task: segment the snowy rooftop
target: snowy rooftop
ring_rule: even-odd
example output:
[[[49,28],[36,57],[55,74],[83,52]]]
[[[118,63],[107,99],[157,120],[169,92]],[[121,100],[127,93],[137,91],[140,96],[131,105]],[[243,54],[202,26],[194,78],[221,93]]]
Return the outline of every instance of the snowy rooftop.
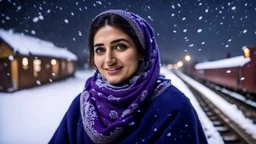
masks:
[[[0,29],[0,38],[2,39],[11,46],[14,50],[14,51],[18,51],[20,54],[24,55],[28,55],[31,53],[32,55],[45,56],[50,56],[58,58],[64,58],[70,60],[77,60],[77,56],[72,53],[69,51],[63,48],[60,48],[56,46],[52,43],[47,41],[41,40],[35,37],[29,36],[22,34],[18,33],[14,33],[12,30],[6,31],[2,29]]]
[[[199,63],[195,65],[195,68],[198,69],[212,69],[223,68],[238,67],[242,66],[249,62],[250,62],[250,58],[246,58],[243,56],[236,56],[238,57],[234,57],[226,59],[225,59],[209,62]]]

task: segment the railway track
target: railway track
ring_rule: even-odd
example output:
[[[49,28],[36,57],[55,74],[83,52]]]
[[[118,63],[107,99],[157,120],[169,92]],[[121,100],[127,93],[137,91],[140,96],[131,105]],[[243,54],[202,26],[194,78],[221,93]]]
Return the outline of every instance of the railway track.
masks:
[[[255,125],[256,121],[256,106],[252,104],[251,103],[256,103],[250,100],[243,100],[246,98],[244,97],[243,97],[244,99],[234,98],[236,97],[231,96],[227,93],[225,93],[226,90],[222,88],[212,84],[207,84],[204,86],[206,86],[212,90],[223,98],[227,101],[232,104],[235,104],[238,108],[239,109],[241,110],[246,117],[252,120]],[[249,101],[250,103],[248,103]]]
[[[243,129],[227,116],[216,106],[202,94],[198,91],[192,87],[187,83],[184,81],[183,81],[188,87],[194,95],[199,103],[203,110],[212,122],[214,126],[218,131],[223,139],[224,143],[227,144],[256,144],[256,140],[254,139]]]

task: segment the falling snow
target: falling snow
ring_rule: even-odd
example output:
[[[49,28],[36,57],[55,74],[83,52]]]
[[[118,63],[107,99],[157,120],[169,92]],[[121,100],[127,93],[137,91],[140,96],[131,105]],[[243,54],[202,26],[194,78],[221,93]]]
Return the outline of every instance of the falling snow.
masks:
[[[66,18],[64,21],[65,23],[69,23],[69,22]]]
[[[36,34],[35,30],[32,30],[31,32],[34,36]]]
[[[10,20],[10,17],[8,16],[5,17],[6,20]]]
[[[11,55],[7,58],[12,61],[13,59],[14,61],[14,57]]]
[[[78,31],[79,36],[83,36],[82,35],[81,31]]]
[[[200,33],[202,32],[202,29],[198,29],[197,32]]]
[[[36,22],[34,23],[38,22],[39,18],[38,17],[34,17],[36,18],[33,18],[33,22]]]
[[[154,20],[150,17],[152,16],[148,16],[148,20],[149,18],[152,22]]]
[[[41,14],[39,17],[40,20],[44,20],[44,18]]]
[[[38,80],[35,82],[39,85],[41,85],[41,82]]]
[[[171,135],[171,133],[168,133],[167,136],[170,137]]]

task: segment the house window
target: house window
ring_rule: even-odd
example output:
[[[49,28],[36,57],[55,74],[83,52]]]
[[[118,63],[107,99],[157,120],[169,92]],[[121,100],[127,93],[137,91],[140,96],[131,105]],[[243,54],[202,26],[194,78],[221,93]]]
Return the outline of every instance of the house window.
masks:
[[[65,60],[62,60],[62,73],[65,74],[66,72],[66,65]]]
[[[53,60],[52,58],[51,63],[53,66],[56,65],[57,62],[54,58]]]
[[[28,60],[25,56],[22,60],[22,65],[23,69],[28,69]]]
[[[37,77],[39,72],[41,71],[41,60],[35,59],[37,60],[33,60],[34,72],[34,76]]]
[[[57,60],[56,59],[52,59],[51,61],[52,69],[52,75],[54,76],[58,75],[59,71],[59,65]]]
[[[69,61],[68,64],[68,74],[72,74],[74,70],[74,65],[72,61]]]

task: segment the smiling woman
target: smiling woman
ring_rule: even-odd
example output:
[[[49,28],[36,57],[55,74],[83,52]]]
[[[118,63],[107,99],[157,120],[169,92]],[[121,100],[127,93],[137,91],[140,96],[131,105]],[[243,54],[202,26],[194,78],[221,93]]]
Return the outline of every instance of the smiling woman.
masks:
[[[171,84],[170,80],[166,79],[160,75],[160,59],[159,50],[155,39],[154,32],[150,25],[142,18],[132,13],[121,10],[108,10],[98,15],[91,25],[88,43],[90,53],[90,57],[89,61],[91,66],[96,69],[95,74],[90,78],[86,82],[83,92],[75,98],[51,140],[50,143],[121,143],[125,144],[136,143],[188,143],[192,144],[203,143],[207,143],[204,133],[196,112],[192,106],[188,98]]]

